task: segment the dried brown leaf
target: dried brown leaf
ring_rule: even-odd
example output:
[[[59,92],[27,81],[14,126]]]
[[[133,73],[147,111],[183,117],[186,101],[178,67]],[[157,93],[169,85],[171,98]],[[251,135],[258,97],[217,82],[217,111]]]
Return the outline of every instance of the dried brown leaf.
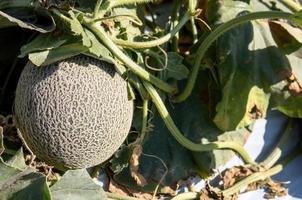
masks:
[[[276,197],[280,197],[288,195],[287,194],[287,189],[285,188],[284,187],[282,183],[278,183],[271,180],[269,180],[265,185],[266,191],[266,195],[265,193],[264,198],[271,199]]]
[[[200,193],[200,200],[223,200],[223,199],[225,200],[221,194],[218,189],[213,188],[207,183],[205,187]]]
[[[153,195],[149,194],[150,193],[138,192],[132,192],[132,195],[137,198],[140,199],[145,200],[149,200],[153,199]]]
[[[118,184],[112,179],[111,179],[109,183],[109,187],[108,189],[111,193],[123,195],[129,196],[130,194],[126,188]]]
[[[130,160],[130,168],[131,176],[133,177],[137,184],[138,185],[142,187],[146,185],[147,183],[146,179],[139,173],[139,157],[141,156],[142,152],[142,147],[139,145],[135,145],[133,149],[133,151]]]
[[[160,189],[160,193],[165,194],[172,196],[172,197],[177,195],[176,190],[175,190],[168,186],[165,186]]]
[[[224,189],[226,189],[232,186],[237,182],[248,176],[253,173],[252,170],[246,167],[242,166],[236,166],[234,167],[229,169],[225,171],[223,176],[223,180],[224,186],[223,184]]]

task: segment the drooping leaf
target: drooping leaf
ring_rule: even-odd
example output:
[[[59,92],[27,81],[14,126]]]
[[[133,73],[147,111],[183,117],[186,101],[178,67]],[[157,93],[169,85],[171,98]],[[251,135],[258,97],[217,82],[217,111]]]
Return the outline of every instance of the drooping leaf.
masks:
[[[282,49],[279,48],[274,39],[271,32],[267,21],[263,20],[257,20],[237,27],[229,31],[219,38],[217,44],[216,53],[217,69],[222,92],[222,97],[220,103],[216,106],[217,113],[214,119],[217,126],[223,130],[232,130],[246,126],[255,119],[265,117],[267,107],[269,103],[269,92],[270,86],[275,84],[287,78],[283,76],[283,71],[291,71],[291,62]],[[221,8],[218,12],[223,20],[231,16],[229,20],[239,14],[251,9],[247,6],[236,10],[230,9],[228,12]],[[233,4],[242,4],[234,0]],[[231,15],[227,14],[230,12],[236,12]],[[218,1],[223,5],[225,2]],[[255,88],[258,91],[255,93]]]
[[[56,48],[43,51],[35,52],[29,54],[29,60],[34,64],[38,66],[48,65],[55,62],[66,59],[70,57],[75,56],[88,50],[86,46],[85,48],[82,44],[76,43],[72,43],[74,44],[67,44]]]
[[[27,54],[39,51],[50,50],[58,47],[65,43],[67,40],[68,39],[64,37],[59,35],[60,36],[53,34],[55,33],[44,33],[46,34],[41,34],[39,35],[33,40],[25,45],[20,49],[21,53],[19,56],[20,57],[25,57]]]
[[[55,23],[52,17],[48,11],[44,9],[40,8],[36,8],[28,6],[24,7],[25,6],[15,7],[11,7],[7,6],[9,7],[4,7],[0,8],[0,28],[2,28],[10,26],[19,26],[23,28],[28,29],[34,30],[43,33],[50,32],[54,30],[55,28]]]
[[[46,182],[46,177],[40,173],[36,173],[34,169],[29,167],[24,170],[24,164],[25,166],[22,150],[21,150],[6,163],[5,164],[1,158],[0,161],[0,175],[1,173],[0,180],[0,200],[12,200],[10,199],[18,200],[30,200],[34,199],[41,200],[50,200],[50,194],[48,186]],[[23,171],[19,170],[23,167]]]
[[[105,193],[101,187],[95,183],[93,181],[86,170],[87,169],[80,169],[78,170],[70,170],[65,173],[61,179],[50,188],[52,194],[53,200],[84,200],[88,199],[95,200],[106,200],[107,198],[106,194]]]

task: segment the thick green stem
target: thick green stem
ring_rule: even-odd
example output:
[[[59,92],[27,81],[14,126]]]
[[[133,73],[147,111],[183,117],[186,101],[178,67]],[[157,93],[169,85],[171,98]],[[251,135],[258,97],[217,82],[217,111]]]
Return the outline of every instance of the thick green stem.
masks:
[[[178,0],[174,0],[173,3],[173,10],[171,22],[171,30],[175,29],[176,25],[178,24],[179,16],[179,11],[182,4],[182,1]],[[172,38],[172,50],[176,52],[178,52],[179,35],[178,31]]]
[[[266,11],[262,12],[258,12],[246,14],[247,15],[237,17],[219,26],[212,32],[211,32],[201,44],[198,49],[196,53],[196,56],[194,64],[186,86],[183,92],[176,97],[175,97],[174,101],[177,102],[181,102],[185,100],[191,93],[195,84],[198,74],[199,69],[201,65],[202,60],[207,50],[212,44],[216,39],[229,30],[239,25],[252,20],[267,18],[281,18],[290,19],[293,15],[290,13],[281,12],[269,11]]]
[[[294,12],[298,12],[302,10],[302,8],[300,4],[295,2],[294,0],[278,0],[285,5]]]
[[[112,54],[126,65],[132,72],[136,74],[141,78],[145,80],[150,82],[160,89],[168,93],[173,93],[175,92],[175,88],[164,82],[158,78],[148,72],[141,67],[137,64],[120,50],[104,31],[102,29],[97,23],[94,23],[84,22],[85,26],[96,35],[101,42],[109,49]]]
[[[197,43],[198,39],[198,35],[197,28],[195,24],[195,18],[193,16],[190,18],[191,28],[192,28],[193,42],[194,44]],[[195,13],[196,8],[197,4],[197,1],[195,0],[189,0],[189,12],[191,13]]]
[[[182,193],[178,195],[171,199],[172,200],[193,200],[198,199],[199,195],[198,193],[194,192],[185,192],[187,193]]]
[[[104,0],[97,0],[94,10],[93,17],[93,19],[96,19],[98,16],[101,5],[103,1]]]
[[[134,80],[131,76],[131,78],[128,78],[128,81],[132,84],[130,85],[134,86],[139,93],[142,99],[147,100],[145,99],[149,99],[149,98],[148,94],[146,90],[140,81],[141,80],[136,79],[136,76]]]
[[[290,145],[289,141],[291,137],[293,130],[292,132],[293,127],[292,120],[289,121],[284,133],[281,138],[277,145],[268,157],[262,162],[259,164],[261,165],[266,169],[268,169],[272,167],[279,159],[282,155],[282,149],[283,151],[286,147],[286,146]]]
[[[147,82],[143,82],[143,84],[148,92],[150,96],[152,101],[155,105],[164,122],[171,133],[178,142],[186,148],[192,151],[196,151],[200,152],[207,151],[211,151],[217,149],[229,149],[233,150],[238,153],[245,162],[246,163],[250,164],[254,164],[254,162],[250,157],[243,147],[238,143],[234,142],[211,142],[204,144],[198,144],[194,143],[185,137],[183,135],[177,127],[174,122],[164,104],[161,98],[158,93],[155,89],[151,84]]]
[[[142,145],[144,141],[147,131],[148,119],[148,110],[149,100],[145,99],[143,101],[143,105],[142,109],[143,113],[142,123],[142,127],[140,139],[140,144]]]
[[[186,13],[173,30],[164,36],[158,39],[150,41],[140,42],[127,41],[119,39],[113,39],[113,42],[119,45],[124,47],[139,48],[150,48],[161,45],[167,42],[173,37],[175,36],[191,17],[189,13]]]
[[[197,43],[198,41],[198,33],[197,28],[195,24],[195,18],[193,17],[191,17],[190,20],[192,31],[193,40],[193,44]]]
[[[283,169],[283,165],[279,164],[272,168],[262,172],[258,172],[254,173],[251,175],[238,182],[234,185],[231,187],[222,191],[223,196],[226,197],[227,197],[239,191],[240,191],[240,189],[247,186],[251,183],[266,179],[282,171]]]

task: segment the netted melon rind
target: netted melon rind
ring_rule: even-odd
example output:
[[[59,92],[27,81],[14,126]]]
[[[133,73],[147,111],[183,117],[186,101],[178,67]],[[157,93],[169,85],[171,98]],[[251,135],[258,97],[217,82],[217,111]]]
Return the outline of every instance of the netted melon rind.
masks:
[[[62,169],[71,169],[84,168],[96,165],[106,160],[115,152],[125,139],[129,131],[131,124],[133,112],[133,102],[128,100],[126,81],[121,78],[115,71],[113,66],[107,63],[85,56],[80,55],[57,63],[42,67],[38,67],[29,62],[24,69],[20,77],[16,91],[15,102],[15,113],[17,124],[27,144],[37,157],[49,164]]]

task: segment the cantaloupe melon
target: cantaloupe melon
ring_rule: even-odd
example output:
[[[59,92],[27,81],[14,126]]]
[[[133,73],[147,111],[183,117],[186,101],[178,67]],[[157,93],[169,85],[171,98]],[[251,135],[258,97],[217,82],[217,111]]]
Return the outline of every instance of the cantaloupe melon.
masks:
[[[14,111],[17,125],[20,130],[25,141],[29,147],[37,157],[49,164],[61,169],[71,169],[84,168],[96,165],[105,161],[118,149],[125,139],[129,131],[131,124],[133,112],[133,102],[128,99],[126,82],[115,70],[113,66],[105,62],[94,59],[87,56],[80,55],[46,66],[38,67],[29,62],[25,67],[20,77],[16,91]]]

